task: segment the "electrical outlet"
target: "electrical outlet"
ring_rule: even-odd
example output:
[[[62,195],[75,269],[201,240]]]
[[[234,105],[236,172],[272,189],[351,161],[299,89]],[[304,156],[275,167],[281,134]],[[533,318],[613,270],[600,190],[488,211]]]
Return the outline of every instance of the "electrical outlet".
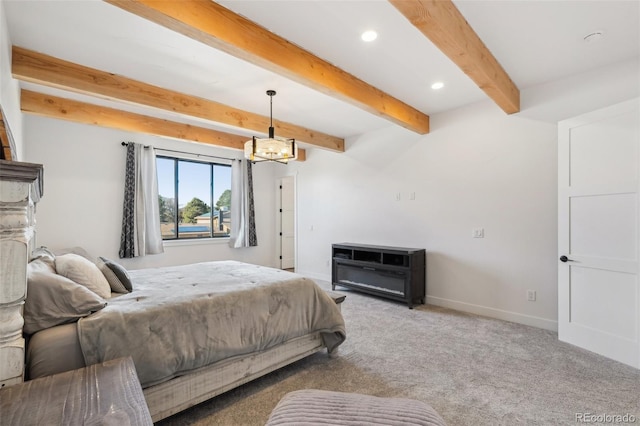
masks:
[[[528,301],[536,301],[536,291],[534,290],[527,290],[526,294],[527,300]]]

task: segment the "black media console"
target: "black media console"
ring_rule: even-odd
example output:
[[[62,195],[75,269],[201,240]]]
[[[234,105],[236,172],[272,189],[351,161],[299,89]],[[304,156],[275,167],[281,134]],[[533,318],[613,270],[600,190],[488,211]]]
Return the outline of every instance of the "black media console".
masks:
[[[416,303],[424,304],[426,291],[426,250],[422,249],[341,243],[332,245],[332,287],[341,286],[358,290],[366,293],[406,302],[411,310]]]

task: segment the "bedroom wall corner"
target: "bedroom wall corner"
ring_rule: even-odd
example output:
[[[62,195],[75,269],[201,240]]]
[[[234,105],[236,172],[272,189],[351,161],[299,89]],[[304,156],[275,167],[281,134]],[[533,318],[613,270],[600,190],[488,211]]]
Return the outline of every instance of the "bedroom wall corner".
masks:
[[[517,115],[538,120],[554,123],[589,112],[635,98],[640,97],[640,56],[633,59],[624,61],[558,80],[524,88],[521,92],[521,111]]]
[[[18,82],[12,78],[11,65],[11,55],[12,43],[9,35],[5,9],[5,2],[0,0],[0,102],[15,142],[17,160],[24,161],[25,157],[25,151],[23,133],[23,125],[22,114],[20,108],[20,90]]]
[[[298,272],[314,278],[330,280],[331,243],[345,242],[423,248],[427,249],[427,297],[429,303],[554,330],[557,326],[557,268],[555,255],[557,243],[557,190],[556,125],[505,114],[490,102],[482,102],[452,111],[431,116],[432,131],[427,135],[420,136],[401,128],[389,127],[348,139],[346,152],[341,154],[315,149],[305,163],[292,163],[290,173],[298,172]],[[538,298],[535,304],[526,300],[527,289],[536,290]],[[473,238],[474,228],[484,228],[484,238]]]

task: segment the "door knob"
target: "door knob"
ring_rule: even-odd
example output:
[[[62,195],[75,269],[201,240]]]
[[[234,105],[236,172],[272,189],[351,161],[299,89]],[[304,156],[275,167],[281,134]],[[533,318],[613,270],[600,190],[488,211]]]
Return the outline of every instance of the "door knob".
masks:
[[[559,259],[560,261],[565,262],[572,262],[575,260],[569,259],[566,255],[562,255]]]

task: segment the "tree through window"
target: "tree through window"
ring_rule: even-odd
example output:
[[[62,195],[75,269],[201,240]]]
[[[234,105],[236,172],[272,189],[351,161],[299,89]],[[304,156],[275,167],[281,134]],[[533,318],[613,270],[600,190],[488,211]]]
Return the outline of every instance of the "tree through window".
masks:
[[[229,165],[181,159],[171,157],[157,156],[157,164],[160,216],[162,236],[164,240],[194,238],[205,238],[228,237],[230,232],[231,169]]]

